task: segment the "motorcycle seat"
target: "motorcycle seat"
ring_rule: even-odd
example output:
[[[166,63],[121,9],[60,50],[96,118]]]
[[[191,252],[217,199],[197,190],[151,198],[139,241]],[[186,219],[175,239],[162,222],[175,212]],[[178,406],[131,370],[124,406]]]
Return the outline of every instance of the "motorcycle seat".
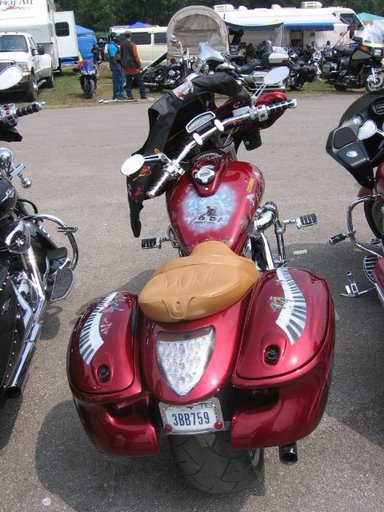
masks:
[[[194,248],[189,256],[174,259],[168,262],[155,271],[149,282],[145,285],[138,298],[139,305],[147,318],[162,323],[167,323],[198,319],[206,317],[228,308],[240,300],[258,280],[259,272],[252,261],[233,252],[225,243],[216,241],[208,241],[199,244]]]
[[[253,59],[247,63],[240,66],[240,65],[233,63],[237,72],[241,74],[248,74],[257,69],[263,69],[262,61],[259,59]]]

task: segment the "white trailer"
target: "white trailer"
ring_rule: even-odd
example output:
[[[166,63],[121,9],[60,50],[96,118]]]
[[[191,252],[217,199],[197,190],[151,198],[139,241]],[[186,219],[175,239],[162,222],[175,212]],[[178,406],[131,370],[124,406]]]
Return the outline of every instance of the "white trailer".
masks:
[[[64,65],[67,63],[72,63],[77,61],[80,53],[78,43],[74,13],[73,11],[54,11],[55,30],[60,62]]]
[[[51,56],[53,67],[56,70],[61,68],[60,60],[61,56],[59,51],[58,40],[55,28],[55,13],[56,9],[54,0],[0,0],[0,26],[2,31],[11,31],[28,32],[33,36],[37,44],[42,45],[46,53]],[[67,38],[73,38],[77,41],[75,26],[73,32],[68,34]]]
[[[354,30],[363,30],[363,25],[353,9],[345,7],[322,7],[322,3],[315,1],[303,1],[300,8],[284,7],[274,4],[270,9],[264,8],[247,9],[243,6],[236,8],[230,4],[215,5],[214,9],[225,21],[227,25],[250,27],[256,26],[270,20],[283,22],[285,33],[285,45],[298,44],[304,45],[314,43],[319,48],[325,46],[328,40],[332,45],[342,42],[347,45],[351,40]]]

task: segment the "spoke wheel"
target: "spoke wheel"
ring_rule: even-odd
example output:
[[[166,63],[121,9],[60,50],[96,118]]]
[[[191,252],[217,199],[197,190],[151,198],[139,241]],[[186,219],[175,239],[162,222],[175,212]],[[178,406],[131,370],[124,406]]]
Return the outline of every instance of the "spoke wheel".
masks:
[[[376,78],[376,80],[373,80],[373,78],[371,74],[367,79],[365,83],[365,87],[368,93],[369,92],[374,92],[380,90],[384,88],[384,74],[380,73]]]

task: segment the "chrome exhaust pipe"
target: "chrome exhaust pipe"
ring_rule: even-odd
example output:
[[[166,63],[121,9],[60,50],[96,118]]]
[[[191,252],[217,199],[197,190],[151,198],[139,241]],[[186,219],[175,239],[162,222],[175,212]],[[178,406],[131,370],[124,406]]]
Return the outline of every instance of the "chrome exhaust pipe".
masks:
[[[35,324],[32,329],[30,339],[25,344],[24,348],[17,365],[9,381],[9,384],[6,388],[5,393],[8,398],[19,398],[21,395],[26,383],[29,373],[29,369],[35,352],[36,346],[35,342],[39,337],[41,329],[41,324]]]
[[[293,443],[289,444],[283,445],[279,447],[279,454],[280,462],[281,462],[287,465],[291,465],[295,464],[298,460],[297,450],[297,446],[296,443]]]

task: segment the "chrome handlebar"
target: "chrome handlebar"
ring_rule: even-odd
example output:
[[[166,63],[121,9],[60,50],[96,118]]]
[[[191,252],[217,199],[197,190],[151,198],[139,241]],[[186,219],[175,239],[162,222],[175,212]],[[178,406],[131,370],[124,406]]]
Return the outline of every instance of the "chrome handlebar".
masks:
[[[146,157],[144,161],[155,161],[160,160],[165,161],[160,177],[154,185],[147,191],[147,198],[154,198],[160,193],[167,182],[179,176],[183,175],[185,171],[180,164],[190,151],[197,146],[202,146],[202,144],[216,133],[225,131],[225,128],[229,128],[243,123],[248,120],[261,122],[267,120],[271,114],[277,111],[297,107],[297,99],[291,99],[282,101],[269,105],[264,104],[258,106],[254,105],[242,107],[233,111],[233,116],[222,121],[215,119],[214,126],[201,134],[193,133],[192,139],[175,159],[171,160],[163,153]]]

